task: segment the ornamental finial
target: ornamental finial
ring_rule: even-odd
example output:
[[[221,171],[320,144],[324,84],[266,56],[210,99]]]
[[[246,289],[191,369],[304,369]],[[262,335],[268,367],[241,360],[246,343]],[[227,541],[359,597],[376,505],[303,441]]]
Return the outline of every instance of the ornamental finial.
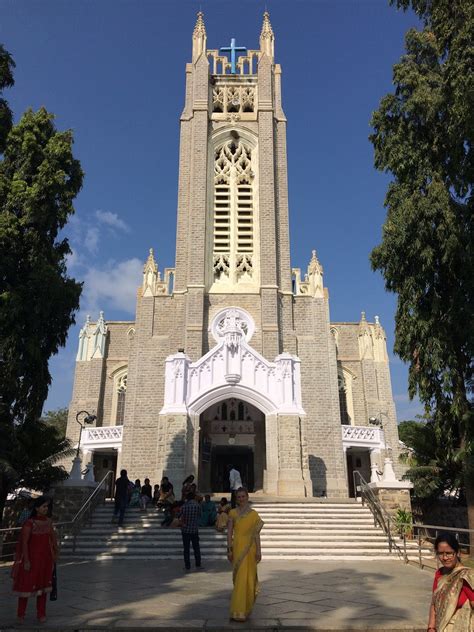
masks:
[[[260,47],[261,51],[273,59],[274,53],[274,33],[271,25],[269,13],[266,9],[263,16],[263,21],[262,28],[260,36]]]
[[[197,18],[193,34],[193,37],[197,37],[206,36],[206,31],[205,27],[204,18],[203,20],[204,15],[202,11],[197,12]]]
[[[204,15],[202,11],[197,12],[197,18],[195,26],[193,33],[193,45],[192,58],[194,63],[200,57],[202,53],[206,51],[206,39],[207,39],[205,26],[204,19],[203,20]]]

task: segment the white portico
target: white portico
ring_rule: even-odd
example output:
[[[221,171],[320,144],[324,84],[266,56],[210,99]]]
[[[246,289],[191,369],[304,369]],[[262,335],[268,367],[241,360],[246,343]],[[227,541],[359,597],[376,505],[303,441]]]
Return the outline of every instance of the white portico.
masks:
[[[283,493],[286,488],[291,495],[305,495],[305,454],[300,450],[292,453],[291,444],[278,446],[278,437],[289,433],[300,444],[301,417],[305,415],[301,401],[300,362],[297,357],[283,352],[271,363],[249,345],[255,330],[255,324],[251,316],[242,308],[230,307],[217,312],[209,328],[217,344],[197,362],[192,362],[183,350],[167,358],[165,376],[165,403],[160,415],[169,419],[169,415],[184,415],[188,421],[187,438],[186,471],[194,471],[205,487],[217,487],[221,479],[225,460],[236,461],[249,472],[247,479],[253,488],[270,493]],[[247,458],[241,456],[247,451]]]

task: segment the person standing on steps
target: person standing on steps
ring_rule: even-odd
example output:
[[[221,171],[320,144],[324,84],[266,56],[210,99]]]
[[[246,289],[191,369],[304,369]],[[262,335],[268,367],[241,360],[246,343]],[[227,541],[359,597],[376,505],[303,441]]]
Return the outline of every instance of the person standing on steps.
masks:
[[[231,494],[231,507],[234,508],[236,507],[236,493],[238,489],[242,488],[242,482],[240,472],[230,463],[228,467],[229,473],[229,482]]]
[[[48,516],[51,500],[43,496],[34,501],[31,517],[24,522],[16,551],[14,564],[11,572],[13,580],[13,591],[18,597],[17,619],[19,623],[23,623],[29,597],[36,596],[37,618],[40,623],[44,623],[46,619],[46,604],[47,594],[51,593],[53,584],[53,572],[58,550],[57,540],[52,521]]]
[[[245,622],[251,613],[259,590],[257,567],[262,558],[260,536],[260,532],[264,524],[257,512],[250,507],[248,491],[244,488],[239,488],[236,495],[237,508],[231,510],[229,514],[227,541],[227,556],[233,567],[233,583],[234,587],[231,598],[230,609],[230,616],[233,621]]]
[[[130,493],[130,482],[127,475],[127,470],[121,469],[120,476],[115,483],[115,502],[114,513],[112,521],[113,523],[118,517],[118,525],[122,527],[125,513],[128,504]]]
[[[186,572],[191,569],[190,554],[190,546],[192,543],[195,560],[196,570],[202,570],[201,563],[201,557],[199,537],[199,524],[201,516],[201,509],[199,503],[197,502],[193,493],[189,492],[180,513],[181,527],[185,568]]]

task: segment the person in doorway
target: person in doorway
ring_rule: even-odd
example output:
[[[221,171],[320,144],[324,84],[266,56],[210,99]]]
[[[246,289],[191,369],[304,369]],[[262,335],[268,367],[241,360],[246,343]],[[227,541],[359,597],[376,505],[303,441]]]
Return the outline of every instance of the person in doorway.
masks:
[[[200,526],[205,527],[211,526],[215,526],[217,517],[217,511],[215,502],[212,501],[210,495],[206,494],[203,501],[201,503],[201,513]]]
[[[474,602],[474,571],[462,565],[460,557],[459,542],[452,533],[443,533],[436,538],[434,548],[441,566],[435,573],[433,588],[433,597],[430,609],[427,632],[449,632],[473,630],[474,618],[473,614]]]
[[[127,475],[127,470],[121,469],[120,476],[115,482],[115,499],[114,512],[112,522],[114,522],[118,519],[118,525],[123,526],[125,512],[129,501],[130,493],[130,482]]]
[[[152,488],[150,484],[150,479],[146,477],[144,484],[141,488],[140,500],[141,510],[146,511],[148,504],[152,502]]]
[[[242,488],[242,482],[241,478],[240,473],[231,463],[228,467],[229,473],[229,483],[231,494],[231,504],[232,508],[236,508],[236,493],[239,488]]]
[[[229,513],[231,509],[231,505],[226,497],[222,497],[217,507],[217,513],[216,530],[220,532],[224,532],[227,528],[229,517]]]
[[[51,500],[45,497],[40,497],[34,501],[31,516],[23,525],[16,551],[14,565],[12,569],[13,591],[18,597],[17,619],[19,623],[23,623],[29,597],[36,596],[37,618],[40,623],[46,622],[46,602],[47,594],[52,592],[53,576],[53,571],[58,549],[56,536],[52,521],[48,516]]]
[[[191,570],[190,555],[190,545],[192,544],[195,560],[196,569],[202,570],[201,563],[201,557],[199,537],[199,523],[201,515],[201,509],[192,492],[189,492],[185,502],[181,509],[180,515],[184,557],[185,569],[187,571]]]
[[[261,553],[260,532],[263,526],[263,522],[256,511],[250,507],[248,491],[244,488],[239,488],[236,494],[237,508],[231,510],[229,516],[227,542],[228,560],[233,564],[233,581],[234,587],[231,599],[230,610],[230,618],[236,621],[246,621],[253,608],[258,591],[257,565],[261,560]]]

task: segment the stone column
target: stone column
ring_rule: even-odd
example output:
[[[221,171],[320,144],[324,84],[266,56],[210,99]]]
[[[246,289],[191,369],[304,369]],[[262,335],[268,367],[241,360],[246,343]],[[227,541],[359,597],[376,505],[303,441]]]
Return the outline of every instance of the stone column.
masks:
[[[303,477],[303,471],[300,426],[300,419],[298,415],[278,415],[279,460],[278,487],[278,494],[281,496],[299,496],[303,497],[306,495],[305,484]]]
[[[162,455],[161,472],[158,477],[167,476],[174,486],[179,486],[187,475],[186,469],[187,463],[187,450],[188,434],[187,430],[188,419],[187,414],[179,414],[169,415],[165,414],[159,416],[158,449],[159,454]]]

